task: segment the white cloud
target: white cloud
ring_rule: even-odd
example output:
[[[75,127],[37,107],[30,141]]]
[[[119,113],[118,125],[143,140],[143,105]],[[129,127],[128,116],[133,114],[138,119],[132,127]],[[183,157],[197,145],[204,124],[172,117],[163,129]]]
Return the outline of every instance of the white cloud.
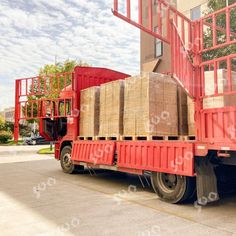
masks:
[[[37,75],[39,68],[48,63],[53,63],[56,55],[59,62],[68,59],[81,59],[95,66],[107,67],[127,73],[134,74],[139,73],[139,31],[133,27],[113,16],[111,11],[113,0],[93,0],[95,1],[78,0],[36,0],[32,1],[12,0],[1,0],[0,11],[0,95],[5,98],[0,100],[0,109],[9,106],[14,105],[14,79],[19,78]]]

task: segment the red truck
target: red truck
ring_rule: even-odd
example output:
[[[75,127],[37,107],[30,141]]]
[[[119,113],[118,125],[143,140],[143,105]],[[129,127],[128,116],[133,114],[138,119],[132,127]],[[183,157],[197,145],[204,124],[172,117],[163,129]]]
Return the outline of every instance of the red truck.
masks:
[[[203,204],[219,200],[218,183],[227,178],[232,182],[236,175],[233,167],[236,163],[236,105],[232,104],[214,108],[204,108],[204,99],[209,98],[215,99],[236,94],[235,87],[233,83],[233,68],[235,68],[236,55],[231,52],[226,55],[205,59],[206,54],[236,44],[236,33],[232,26],[232,15],[236,10],[236,3],[232,5],[194,21],[190,20],[166,1],[160,0],[154,4],[152,0],[148,0],[148,22],[143,22],[143,1],[139,0],[138,14],[137,20],[133,19],[130,0],[125,1],[126,10],[124,14],[119,11],[119,0],[114,0],[113,14],[118,17],[162,41],[170,46],[171,52],[171,69],[169,73],[176,82],[185,90],[186,94],[194,100],[195,108],[195,140],[167,140],[139,141],[101,140],[79,140],[80,91],[92,86],[98,86],[104,83],[129,77],[130,75],[107,69],[90,67],[76,67],[73,73],[68,73],[50,76],[42,76],[16,80],[15,111],[15,141],[18,141],[19,123],[21,119],[29,120],[38,118],[40,126],[40,134],[48,140],[55,141],[55,158],[60,161],[64,173],[72,173],[85,168],[98,168],[140,175],[150,173],[153,188],[161,199],[171,203],[183,202],[191,198],[197,193],[198,202]],[[212,71],[214,83],[213,94],[209,95],[205,93],[206,71]],[[224,91],[219,86],[217,71],[223,67],[227,74],[224,84]],[[220,15],[225,15],[225,27],[218,26],[217,20]],[[210,31],[211,40],[207,44],[205,34]],[[157,22],[158,31],[152,26]]]

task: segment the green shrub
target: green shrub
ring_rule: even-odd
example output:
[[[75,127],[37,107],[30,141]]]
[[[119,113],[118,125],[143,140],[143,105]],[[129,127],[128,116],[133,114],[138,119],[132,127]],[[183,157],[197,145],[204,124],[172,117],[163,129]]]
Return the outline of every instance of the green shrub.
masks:
[[[0,143],[6,143],[13,138],[13,136],[11,132],[7,131],[0,131]]]

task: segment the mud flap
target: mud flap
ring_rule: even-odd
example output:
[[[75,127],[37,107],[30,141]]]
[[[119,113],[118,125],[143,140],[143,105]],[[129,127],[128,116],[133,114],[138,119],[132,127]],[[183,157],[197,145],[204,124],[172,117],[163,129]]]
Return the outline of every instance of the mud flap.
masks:
[[[196,159],[195,168],[197,176],[197,190],[198,204],[201,205],[205,205],[211,202],[215,202],[215,201],[219,200],[219,197],[217,185],[217,179],[214,170],[213,164],[206,158],[198,158],[200,159]]]

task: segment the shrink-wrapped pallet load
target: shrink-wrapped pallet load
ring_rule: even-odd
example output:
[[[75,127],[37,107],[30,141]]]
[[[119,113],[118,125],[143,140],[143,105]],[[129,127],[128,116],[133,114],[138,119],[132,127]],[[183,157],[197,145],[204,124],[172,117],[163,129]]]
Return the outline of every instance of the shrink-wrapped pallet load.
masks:
[[[221,96],[204,98],[203,103],[203,107],[204,109],[213,108],[221,108],[227,106],[232,106],[236,105],[236,94],[229,94],[227,95],[223,95]],[[228,91],[228,71],[224,69],[218,69],[217,72],[217,76],[218,94],[223,93]],[[205,78],[204,82],[205,86],[205,96],[215,95],[215,80],[214,71],[205,71]],[[235,91],[236,89],[236,72],[231,71],[232,86],[232,90]]]
[[[102,137],[118,137],[123,134],[123,123],[124,101],[124,81],[122,80],[118,80],[103,84],[102,83],[100,90],[100,119],[99,136]]]
[[[96,86],[95,87],[91,87],[81,91],[81,95],[80,101],[81,99],[80,106],[80,136],[89,137],[93,137],[98,135],[99,127],[99,103],[100,91],[100,87]]]
[[[177,102],[177,86],[175,82],[168,76],[164,76],[160,74],[151,73],[147,73],[141,77],[132,77],[125,80],[124,126],[124,136],[146,136],[150,135],[155,136],[161,135],[165,136],[174,136],[178,135],[178,125]]]

